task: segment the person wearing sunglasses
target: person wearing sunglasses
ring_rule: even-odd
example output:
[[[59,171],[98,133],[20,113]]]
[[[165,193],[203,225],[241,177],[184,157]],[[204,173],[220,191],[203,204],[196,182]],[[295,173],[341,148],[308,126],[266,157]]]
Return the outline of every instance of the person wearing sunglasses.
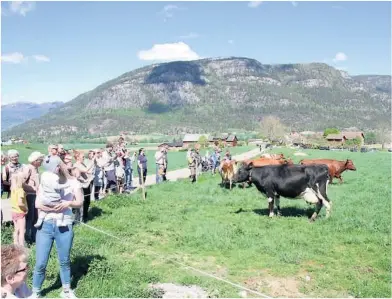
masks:
[[[23,246],[12,244],[14,245],[1,245],[1,298],[26,298],[32,295],[32,291],[28,287],[26,284],[26,280],[28,272],[29,267],[27,261],[27,250]]]

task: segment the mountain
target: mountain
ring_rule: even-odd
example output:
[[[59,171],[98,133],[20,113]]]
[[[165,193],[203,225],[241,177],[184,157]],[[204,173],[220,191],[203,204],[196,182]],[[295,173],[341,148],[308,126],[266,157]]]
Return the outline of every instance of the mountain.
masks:
[[[17,102],[12,104],[2,105],[1,108],[1,130],[3,131],[32,119],[37,118],[45,114],[52,109],[58,108],[65,103],[61,102],[52,102],[39,104],[30,102]]]
[[[391,76],[351,76],[324,63],[266,65],[253,59],[238,57],[229,58],[205,59],[194,61],[178,61],[151,65],[128,72],[81,95],[37,119],[31,120],[4,133],[29,138],[54,138],[68,136],[73,138],[94,137],[117,134],[121,131],[130,131],[141,134],[156,132],[171,134],[206,132],[220,132],[235,129],[253,130],[258,128],[260,119],[264,116],[272,114],[280,118],[282,122],[296,130],[322,130],[326,127],[358,127],[362,129],[375,128],[379,122],[390,122],[391,101],[390,88]]]
[[[361,82],[364,86],[370,90],[382,92],[391,94],[391,76],[385,75],[360,75],[358,76],[353,76],[354,80]]]

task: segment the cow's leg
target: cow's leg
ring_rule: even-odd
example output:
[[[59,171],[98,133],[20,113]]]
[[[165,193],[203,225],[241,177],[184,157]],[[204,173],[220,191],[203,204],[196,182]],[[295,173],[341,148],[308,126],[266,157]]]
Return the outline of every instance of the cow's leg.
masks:
[[[326,218],[329,218],[330,216],[332,204],[333,203],[326,200],[325,200],[322,202],[323,204],[326,208]]]
[[[274,204],[275,196],[273,192],[268,192],[267,194],[269,206],[269,216],[270,218],[274,217]]]
[[[317,191],[312,189],[313,188],[306,188],[305,191],[300,194],[300,195],[307,203],[312,204],[317,204],[316,209],[314,213],[311,218],[311,221],[314,221],[318,214],[322,206],[322,200],[317,197],[318,188]]]
[[[310,219],[311,222],[315,221],[316,218],[321,209],[323,204],[322,201],[323,200],[319,200],[316,206],[316,208],[313,214]]]
[[[339,183],[342,184],[343,183],[343,179],[341,175],[339,175],[338,178],[340,181]]]
[[[277,215],[280,216],[281,216],[280,201],[280,197],[278,194],[275,199],[275,205],[277,208]]]
[[[317,194],[318,198],[322,201],[322,203],[326,208],[326,217],[328,218],[330,215],[331,211],[332,203],[328,197],[327,194],[327,189],[328,181],[324,182],[320,182],[320,184],[316,184],[317,190]]]
[[[229,180],[230,186],[230,190],[232,190],[232,180],[231,179]]]

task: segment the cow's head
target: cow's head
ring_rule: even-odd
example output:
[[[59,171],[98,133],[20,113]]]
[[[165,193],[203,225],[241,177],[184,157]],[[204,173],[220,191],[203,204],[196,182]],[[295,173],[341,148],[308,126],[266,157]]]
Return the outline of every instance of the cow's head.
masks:
[[[352,160],[347,159],[345,165],[345,169],[349,170],[356,171],[356,167],[354,165]]]
[[[238,183],[240,183],[248,181],[250,176],[250,172],[253,167],[253,163],[252,162],[248,163],[243,163],[239,165],[238,166],[238,162],[235,162],[234,170],[235,169],[234,173],[233,182]]]
[[[293,165],[294,164],[291,158],[287,158],[286,160],[285,158],[285,164],[288,165]]]

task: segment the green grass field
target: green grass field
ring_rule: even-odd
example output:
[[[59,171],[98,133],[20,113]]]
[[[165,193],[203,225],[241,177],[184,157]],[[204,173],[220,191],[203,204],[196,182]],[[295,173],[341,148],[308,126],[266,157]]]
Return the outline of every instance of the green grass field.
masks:
[[[124,243],[83,226],[76,226],[72,258],[73,286],[78,297],[158,297],[159,293],[149,290],[148,283],[169,282],[186,285],[194,284],[203,287],[214,297],[239,297],[239,289],[181,267],[169,261],[170,258],[274,297],[391,297],[391,153],[355,153],[305,150],[310,157],[329,157],[339,159],[351,158],[357,168],[356,172],[346,172],[342,175],[345,181],[342,185],[336,183],[328,187],[328,194],[333,203],[332,215],[326,220],[324,207],[315,223],[311,224],[308,220],[314,208],[301,200],[281,199],[282,216],[272,219],[268,218],[267,199],[253,187],[247,189],[235,188],[231,191],[220,187],[220,178],[205,174],[193,185],[186,180],[171,182],[148,188],[147,200],[142,202],[140,193],[129,196],[115,196],[92,204],[90,225],[110,233],[122,239]],[[57,297],[61,289],[55,247],[52,251],[43,290],[47,297]],[[11,228],[2,228],[2,242],[10,242]],[[291,156],[293,150],[277,149],[273,152],[283,152]],[[33,268],[35,250],[32,246],[30,260]],[[296,163],[304,157],[293,156]]]

